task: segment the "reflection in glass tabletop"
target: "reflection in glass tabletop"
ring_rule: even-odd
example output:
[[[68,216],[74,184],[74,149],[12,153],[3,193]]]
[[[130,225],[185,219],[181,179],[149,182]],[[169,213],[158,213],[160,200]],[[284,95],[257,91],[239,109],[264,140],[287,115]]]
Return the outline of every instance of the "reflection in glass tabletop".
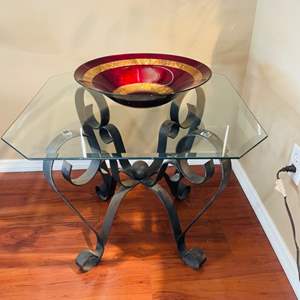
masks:
[[[81,271],[86,272],[100,263],[113,221],[122,200],[128,192],[140,184],[151,190],[157,197],[166,210],[179,255],[182,261],[191,268],[198,269],[207,260],[204,252],[200,248],[187,249],[185,242],[186,234],[191,228],[212,205],[228,184],[231,172],[231,159],[238,159],[267,137],[266,133],[226,78],[216,74],[204,85],[194,90],[179,95],[170,103],[155,108],[133,108],[120,105],[99,93],[86,90],[75,82],[72,74],[64,74],[50,78],[30,103],[1,138],[27,159],[42,159],[44,175],[49,184],[65,203],[81,220],[86,228],[96,235],[96,249],[81,251],[75,261]],[[101,201],[110,201],[100,230],[96,229],[78,210],[59,188],[55,182],[53,168],[54,160],[63,160],[61,172],[65,180],[76,186],[85,185],[97,175],[101,176],[100,182],[96,187],[96,193]],[[215,173],[214,159],[220,160],[220,183],[216,190],[205,203],[202,209],[194,215],[191,221],[184,229],[181,226],[176,207],[168,193],[159,183],[163,178],[175,199],[182,201],[188,198],[191,188],[183,179],[195,184],[202,184],[211,178]],[[71,160],[89,160],[89,166],[78,177],[78,173],[73,174]],[[187,162],[195,158],[209,159],[202,165],[197,166],[204,169],[200,176]],[[143,161],[150,158],[150,163]],[[168,170],[169,165],[174,167]]]
[[[229,82],[226,77],[214,74],[208,83],[197,89],[181,95],[172,102],[155,108],[134,108],[123,106],[100,94],[85,90],[73,80],[73,74],[62,74],[49,79],[2,137],[4,141],[28,159],[45,159],[50,158],[63,159],[107,159],[114,158],[149,159],[158,157],[163,158],[239,158],[267,137],[266,133]],[[111,125],[117,128],[124,147],[105,140],[104,136],[111,133],[101,130],[99,135],[99,127],[101,125]],[[163,147],[159,143],[159,134],[163,124],[171,120],[167,126],[173,126],[172,120],[183,125],[173,129]],[[60,134],[68,139],[55,153],[49,153],[49,146]],[[207,142],[205,136],[214,134],[219,140],[218,147]],[[98,146],[94,146],[88,135],[94,134],[84,127],[91,125],[97,139]],[[196,130],[202,131],[192,137],[186,137]],[[179,147],[180,143],[189,144],[188,148],[184,146]]]

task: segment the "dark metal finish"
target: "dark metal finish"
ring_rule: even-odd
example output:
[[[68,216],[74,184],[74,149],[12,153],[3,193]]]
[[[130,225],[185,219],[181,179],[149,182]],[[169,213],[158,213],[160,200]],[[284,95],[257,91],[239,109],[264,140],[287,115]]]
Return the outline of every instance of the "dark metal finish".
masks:
[[[136,186],[137,183],[133,181],[127,181],[128,187],[121,186],[120,189],[112,198],[107,209],[107,210],[101,230],[96,234],[97,238],[97,243],[95,251],[89,250],[84,250],[78,255],[76,259],[76,263],[79,267],[81,271],[85,272],[88,271],[99,263],[102,257],[104,250],[105,245],[108,239],[109,233],[115,216],[121,201],[132,188]]]
[[[190,186],[186,185],[183,183],[181,181],[183,177],[182,173],[180,173],[177,169],[174,174],[171,176],[170,176],[166,173],[165,172],[164,177],[169,187],[172,194],[176,199],[180,200],[184,200],[189,195],[191,188]]]
[[[185,159],[168,159],[160,158],[154,159],[150,165],[143,161],[137,161],[132,164],[126,159],[115,160],[113,156],[109,158],[110,169],[104,160],[92,160],[87,170],[80,177],[72,178],[72,165],[64,160],[61,171],[63,176],[69,183],[78,186],[86,184],[99,172],[102,177],[102,183],[96,187],[96,192],[100,199],[105,200],[111,199],[109,203],[102,227],[99,231],[94,228],[56,186],[52,173],[53,165],[59,149],[71,139],[79,136],[79,132],[64,131],[55,138],[47,148],[48,158],[43,164],[44,175],[52,188],[82,221],[85,226],[94,233],[97,239],[95,250],[84,250],[77,256],[76,263],[81,271],[85,272],[98,265],[101,260],[113,221],[121,201],[129,191],[139,184],[143,185],[153,191],[166,209],[179,254],[184,263],[191,267],[196,269],[200,267],[206,259],[205,255],[201,249],[187,249],[185,243],[185,235],[214,202],[227,185],[231,171],[231,163],[229,159],[221,159],[220,164],[222,172],[222,177],[218,188],[200,211],[194,217],[188,226],[182,230],[176,209],[170,196],[158,183],[164,177],[172,194],[176,199],[183,200],[188,196],[191,187],[182,182],[183,177],[195,184],[201,184],[213,176],[214,172],[214,164],[212,159],[203,165],[205,175],[199,176],[192,170]],[[196,136],[202,138],[213,145],[218,152],[222,147],[222,141],[212,132],[206,130],[201,122],[205,102],[205,98],[202,89],[197,88],[197,106],[188,104],[188,114],[183,122],[179,122],[179,111],[184,96],[179,97],[171,104],[170,119],[162,123],[159,133],[157,149],[157,153],[165,153],[169,137],[174,139],[180,130],[187,130],[187,132],[177,145],[177,152],[182,153],[190,151]],[[76,93],[75,102],[79,118],[91,149],[96,153],[101,153],[101,148],[96,137],[96,133],[105,144],[113,143],[117,153],[125,153],[126,151],[118,128],[110,122],[108,107],[103,96],[92,91],[88,91],[94,98],[100,112],[101,120],[97,121],[92,111],[92,105],[84,105],[84,88],[79,88]],[[175,167],[175,172],[171,176],[166,173],[166,169],[170,165]],[[127,176],[127,180],[121,180],[120,171]],[[116,193],[115,190],[117,183],[121,186]]]
[[[173,233],[177,246],[178,251],[180,256],[184,263],[195,269],[199,268],[204,262],[206,258],[202,250],[198,249],[193,249],[187,250],[185,244],[185,236],[182,231],[179,219],[175,208],[174,207],[173,202],[165,190],[160,187],[159,183],[154,186],[150,188],[156,195],[164,206],[167,211],[168,215],[171,225]]]

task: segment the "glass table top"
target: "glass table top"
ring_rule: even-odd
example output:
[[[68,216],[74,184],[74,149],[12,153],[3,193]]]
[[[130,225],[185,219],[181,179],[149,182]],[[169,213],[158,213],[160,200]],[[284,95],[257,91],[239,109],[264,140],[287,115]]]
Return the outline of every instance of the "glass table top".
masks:
[[[238,159],[266,138],[267,134],[230,83],[227,78],[222,75],[214,74],[208,82],[199,88],[180,95],[173,101],[158,107],[148,108],[135,108],[123,106],[100,94],[85,89],[74,80],[72,72],[52,77],[48,80],[24,110],[3,135],[1,139],[27,159],[67,159],[71,160],[82,159],[152,159],[156,158],[214,159],[223,158]]]

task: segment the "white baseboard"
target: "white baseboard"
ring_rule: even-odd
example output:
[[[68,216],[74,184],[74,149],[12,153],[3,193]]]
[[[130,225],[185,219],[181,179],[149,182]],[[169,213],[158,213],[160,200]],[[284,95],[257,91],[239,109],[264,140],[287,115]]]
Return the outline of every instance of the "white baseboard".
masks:
[[[300,284],[298,276],[296,261],[290,252],[276,226],[271,218],[262,201],[251,182],[242,166],[239,161],[235,160],[233,162],[233,170],[239,182],[251,205],[258,219],[261,224],[263,229],[269,240],[289,281],[298,299],[300,299]]]
[[[232,163],[234,172],[255,213],[275,252],[297,297],[300,299],[300,284],[298,278],[296,263],[295,259],[291,254],[280,234],[267,211],[262,201],[251,182],[243,168],[238,160],[233,160]],[[23,159],[18,160],[0,160],[0,172],[25,172],[42,171],[42,161],[31,161]],[[90,161],[80,160],[75,161],[71,161],[74,169],[85,169],[88,165]],[[190,164],[195,165],[199,165],[204,164],[207,160],[196,159],[198,160],[189,160]],[[61,161],[55,163],[54,169],[60,169]],[[218,165],[218,160],[214,162]]]
[[[42,168],[43,162],[38,160],[15,159],[10,159],[8,160],[0,160],[0,172],[29,172],[42,171]],[[89,163],[88,161],[84,160],[79,160],[70,162],[74,163],[73,169],[83,169],[87,167]],[[62,161],[56,161],[54,165],[54,169],[56,170],[60,169],[60,167],[62,163]]]
[[[6,160],[0,160],[0,172],[27,172],[42,171],[42,161],[37,160],[15,159],[10,159]],[[84,169],[88,167],[89,163],[89,161],[85,160],[70,160],[73,166],[73,169]],[[204,164],[207,160],[201,159],[196,159],[188,161],[192,165],[200,165]],[[61,166],[62,162],[63,161],[56,161],[54,165],[54,170],[59,170]],[[218,160],[214,160],[215,165],[216,164],[220,164]],[[150,160],[145,160],[148,164],[152,161]],[[135,160],[131,160],[131,162],[137,161]]]

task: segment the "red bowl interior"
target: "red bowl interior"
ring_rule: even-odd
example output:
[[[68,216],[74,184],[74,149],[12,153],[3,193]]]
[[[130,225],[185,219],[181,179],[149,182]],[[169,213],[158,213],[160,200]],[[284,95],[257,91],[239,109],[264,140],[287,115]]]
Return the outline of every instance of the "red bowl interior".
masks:
[[[172,94],[201,85],[209,79],[211,75],[211,70],[205,65],[197,61],[184,57],[172,55],[160,54],[151,54],[144,53],[140,54],[129,54],[115,55],[94,59],[80,66],[75,72],[75,80],[87,87],[106,93],[118,94],[122,95],[143,92],[165,94]]]

